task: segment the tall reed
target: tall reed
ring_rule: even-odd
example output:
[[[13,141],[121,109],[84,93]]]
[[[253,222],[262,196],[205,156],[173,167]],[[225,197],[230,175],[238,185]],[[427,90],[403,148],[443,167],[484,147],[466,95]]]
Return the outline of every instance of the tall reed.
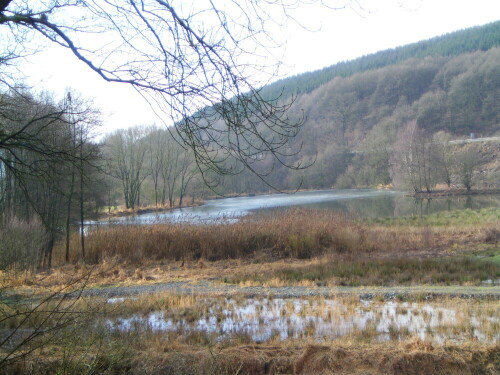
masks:
[[[356,223],[339,214],[324,210],[293,209],[285,211],[253,215],[238,221],[227,220],[215,225],[200,225],[181,223],[162,223],[147,225],[103,225],[89,231],[86,242],[87,246],[87,262],[97,263],[110,258],[133,262],[166,260],[171,261],[202,259],[212,261],[247,257],[263,251],[274,257],[289,257],[304,259],[327,254],[347,253],[362,254],[369,252],[391,252],[398,256],[406,252],[422,249],[444,248],[460,241],[463,245],[469,241],[482,240],[489,225],[471,228],[394,227],[376,226]],[[80,260],[76,236],[73,241],[71,260],[75,262]],[[58,246],[55,250],[54,258],[56,263],[64,263],[62,246]]]

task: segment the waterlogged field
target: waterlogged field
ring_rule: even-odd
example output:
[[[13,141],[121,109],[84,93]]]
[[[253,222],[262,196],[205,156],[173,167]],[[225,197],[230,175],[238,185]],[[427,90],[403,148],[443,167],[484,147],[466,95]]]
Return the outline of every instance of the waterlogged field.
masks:
[[[152,333],[169,340],[191,340],[195,337],[202,342],[238,341],[244,343],[263,343],[288,340],[311,340],[317,342],[329,342],[342,338],[382,342],[391,341],[402,341],[412,338],[438,343],[474,341],[491,344],[500,340],[500,301],[479,301],[447,300],[436,302],[414,302],[380,301],[339,298],[334,299],[314,298],[231,298],[175,297],[178,307],[132,314],[105,319],[104,324],[108,330],[123,333]],[[124,310],[137,308],[145,302],[110,299],[108,303],[121,304]]]

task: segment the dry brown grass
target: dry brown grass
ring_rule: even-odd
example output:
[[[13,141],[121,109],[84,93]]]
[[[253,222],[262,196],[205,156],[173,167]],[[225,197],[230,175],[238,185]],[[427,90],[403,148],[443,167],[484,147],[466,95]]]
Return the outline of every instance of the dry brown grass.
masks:
[[[297,209],[274,215],[259,215],[236,222],[213,225],[166,224],[129,226],[123,225],[111,227],[101,226],[90,232],[87,237],[87,263],[96,264],[114,259],[139,265],[153,261],[189,261],[202,259],[210,261],[225,259],[242,259],[254,256],[260,252],[264,251],[276,258],[286,258],[307,259],[328,254],[370,254],[378,256],[391,255],[405,256],[410,255],[429,256],[456,246],[460,249],[485,240],[495,228],[495,224],[489,224],[461,227],[394,227],[366,225],[355,223],[331,211],[316,211]],[[76,235],[72,242],[71,263],[77,263],[80,259],[78,240]],[[54,264],[64,264],[64,249],[61,243],[54,251]]]
[[[71,264],[65,264],[63,242],[57,244],[54,250],[54,269],[34,273],[26,272],[9,275],[9,286],[56,286],[92,271],[89,285],[104,284],[150,283],[174,280],[199,279],[242,280],[247,283],[253,283],[252,279],[244,275],[267,275],[266,280],[258,281],[258,285],[277,286],[289,283],[311,285],[316,284],[316,277],[290,277],[285,274],[296,271],[300,273],[327,269],[332,264],[346,264],[355,266],[359,263],[371,262],[377,268],[376,262],[397,262],[401,259],[432,259],[445,256],[452,256],[498,243],[498,225],[490,222],[466,225],[425,226],[407,225],[390,225],[374,223],[356,223],[329,211],[315,211],[300,209],[273,215],[256,215],[235,223],[224,223],[210,226],[181,224],[169,224],[99,227],[89,233],[86,239],[87,257],[85,262],[81,262],[79,235],[74,235],[71,240]],[[319,278],[331,285],[340,285],[343,280],[328,272]],[[356,285],[363,280],[352,280]],[[0,276],[0,284],[4,284],[4,280]]]
[[[59,373],[75,373],[92,370],[97,373],[152,374],[177,375],[181,374],[204,375],[273,375],[284,374],[307,375],[383,375],[491,375],[498,374],[500,367],[500,347],[496,345],[490,346],[477,344],[436,346],[419,340],[412,339],[404,343],[396,344],[374,344],[370,345],[346,342],[338,342],[325,345],[292,343],[280,345],[240,345],[232,347],[202,348],[190,345],[171,344],[166,340],[141,341],[142,348],[132,348],[118,356],[107,353],[100,353],[90,357],[92,366],[85,366],[81,363],[62,363],[55,358],[54,348],[45,348],[45,353],[41,353],[42,360],[22,362],[5,374],[23,373],[27,370],[48,374]]]

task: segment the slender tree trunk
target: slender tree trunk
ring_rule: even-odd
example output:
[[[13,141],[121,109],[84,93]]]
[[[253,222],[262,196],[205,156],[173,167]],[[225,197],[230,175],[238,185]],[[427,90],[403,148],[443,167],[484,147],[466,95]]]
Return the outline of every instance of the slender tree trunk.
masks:
[[[45,252],[46,265],[47,269],[50,269],[51,268],[52,256],[54,244],[54,234],[51,230],[50,235],[50,237],[48,242],[47,245]]]
[[[82,259],[85,260],[85,243],[84,220],[84,195],[83,197],[84,192],[83,188],[84,186],[84,182],[83,159],[83,126],[80,132],[80,223],[81,243]]]
[[[70,239],[70,230],[71,212],[72,200],[74,191],[75,177],[75,166],[72,162],[71,167],[71,181],[69,194],[68,199],[67,213],[66,224],[66,239],[65,262],[69,263]],[[72,139],[73,143],[72,147],[75,148],[76,144],[76,128],[73,123],[73,135]],[[68,98],[71,100],[71,97]]]
[[[67,212],[66,225],[66,243],[65,260],[67,264],[69,262],[70,240],[70,227],[71,211],[73,192],[74,192],[75,172],[74,167],[72,167],[72,171],[71,180],[70,190],[68,200]]]

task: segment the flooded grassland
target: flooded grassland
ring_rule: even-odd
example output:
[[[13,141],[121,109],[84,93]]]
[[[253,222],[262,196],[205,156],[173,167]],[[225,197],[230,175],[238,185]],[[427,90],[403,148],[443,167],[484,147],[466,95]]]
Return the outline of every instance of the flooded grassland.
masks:
[[[194,336],[214,344],[225,341],[237,341],[245,343],[264,343],[291,340],[303,340],[321,343],[333,341],[344,338],[354,340],[384,342],[389,341],[403,341],[414,338],[435,343],[463,343],[469,341],[491,344],[500,340],[500,301],[475,301],[455,299],[445,299],[437,301],[413,302],[373,300],[365,300],[354,297],[322,298],[266,298],[222,297],[216,298],[181,296],[171,297],[163,296],[172,301],[167,308],[144,311],[144,300],[108,300],[115,305],[118,316],[105,318],[101,323],[109,330],[117,333],[146,332],[168,340],[185,340]],[[137,309],[143,311],[132,312]]]

